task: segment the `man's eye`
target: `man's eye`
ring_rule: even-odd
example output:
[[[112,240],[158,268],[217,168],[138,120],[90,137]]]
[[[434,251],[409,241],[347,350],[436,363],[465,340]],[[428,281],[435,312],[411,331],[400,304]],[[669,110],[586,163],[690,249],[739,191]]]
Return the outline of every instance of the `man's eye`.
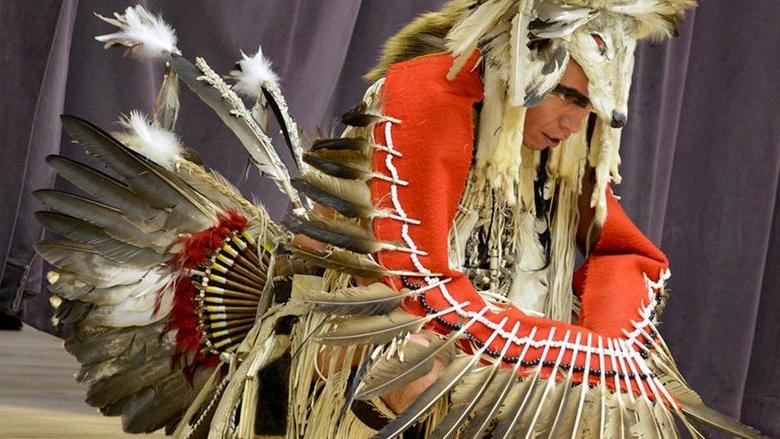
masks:
[[[592,39],[593,38],[596,43],[598,48],[601,55],[605,55],[607,48],[606,44],[602,37],[600,35],[596,34],[591,34]]]

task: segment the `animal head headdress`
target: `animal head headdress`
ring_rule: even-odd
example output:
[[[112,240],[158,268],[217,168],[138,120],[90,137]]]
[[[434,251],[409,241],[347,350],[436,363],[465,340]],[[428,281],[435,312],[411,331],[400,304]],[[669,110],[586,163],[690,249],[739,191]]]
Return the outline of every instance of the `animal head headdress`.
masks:
[[[516,201],[515,189],[523,191],[521,179],[521,150],[524,110],[537,104],[557,85],[571,58],[581,66],[589,80],[588,93],[598,120],[589,157],[591,165],[596,168],[597,180],[593,202],[601,220],[606,213],[603,193],[610,180],[620,181],[618,172],[620,131],[627,121],[627,103],[634,62],[634,50],[638,40],[648,38],[659,40],[673,35],[686,10],[696,5],[694,0],[452,0],[439,11],[425,14],[390,40],[380,65],[369,77],[379,77],[390,63],[429,51],[449,51],[456,58],[450,74],[455,75],[474,51],[480,49],[485,62],[484,69],[485,99],[481,116],[477,158],[479,179],[495,189],[502,188],[507,202]],[[577,188],[582,170],[565,162],[581,162],[579,155],[586,153],[588,147],[564,145],[554,153],[560,155],[565,149],[572,158],[558,159],[559,172],[575,179]],[[573,136],[567,143],[584,141],[583,136]]]

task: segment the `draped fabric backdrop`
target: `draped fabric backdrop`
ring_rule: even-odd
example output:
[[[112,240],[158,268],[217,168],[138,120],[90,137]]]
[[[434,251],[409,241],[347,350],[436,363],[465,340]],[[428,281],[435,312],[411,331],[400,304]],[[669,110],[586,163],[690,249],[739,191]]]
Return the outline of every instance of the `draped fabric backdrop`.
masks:
[[[780,252],[780,205],[778,191],[780,171],[780,57],[780,1],[701,0],[701,7],[689,14],[677,38],[665,44],[639,46],[628,123],[623,142],[623,184],[616,189],[638,226],[667,253],[673,263],[672,296],[662,330],[686,376],[712,406],[780,436]],[[51,332],[42,266],[31,245],[43,235],[32,214],[39,208],[29,192],[55,184],[53,174],[43,161],[47,154],[80,155],[61,135],[59,113],[76,114],[109,129],[120,113],[149,108],[162,75],[162,66],[122,59],[122,50],[104,52],[93,36],[114,31],[92,15],[93,11],[106,15],[126,8],[127,1],[16,1],[0,2],[2,126],[0,133],[0,164],[4,171],[0,192],[0,307],[20,313],[28,323]],[[336,117],[360,98],[366,85],[360,78],[377,58],[383,41],[421,11],[438,8],[442,0],[361,0],[161,1],[140,2],[163,16],[178,32],[180,49],[190,58],[205,56],[217,71],[227,72],[239,57],[239,49],[253,53],[260,43],[278,71],[294,115],[309,135],[334,130]],[[245,179],[246,161],[238,143],[213,115],[183,88],[181,114],[177,129],[186,144],[200,151],[205,162],[237,183],[244,194],[262,201],[278,219],[287,207],[274,188],[251,171]]]

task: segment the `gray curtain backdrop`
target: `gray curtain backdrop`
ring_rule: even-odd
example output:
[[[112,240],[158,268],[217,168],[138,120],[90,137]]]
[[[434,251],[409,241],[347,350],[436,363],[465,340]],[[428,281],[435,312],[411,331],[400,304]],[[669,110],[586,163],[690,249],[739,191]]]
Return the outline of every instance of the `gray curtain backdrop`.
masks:
[[[780,26],[780,3],[775,0],[702,0],[699,8],[690,13],[677,38],[664,44],[640,44],[627,129],[623,140],[623,184],[616,190],[639,227],[668,254],[672,262],[672,298],[662,330],[686,376],[711,406],[780,436],[780,323],[780,207],[778,191],[780,171]],[[44,165],[44,157],[52,152],[79,157],[77,149],[63,140],[57,115],[70,112],[110,129],[119,114],[135,109],[148,110],[161,79],[162,67],[122,58],[122,50],[105,52],[93,37],[113,29],[93,16],[93,11],[107,16],[128,6],[126,1],[0,1],[0,93],[0,165],[4,171],[0,191],[0,307],[21,314],[28,323],[50,331],[48,297],[42,284],[42,266],[31,247],[42,235],[31,214],[39,208],[28,192],[55,184],[52,172]],[[261,44],[280,75],[293,113],[308,134],[334,129],[336,117],[360,98],[366,85],[360,77],[376,61],[383,41],[421,11],[438,8],[442,0],[361,0],[161,1],[140,2],[163,16],[178,31],[179,46],[188,57],[205,56],[217,71],[228,71],[239,57],[239,48],[251,54]],[[277,218],[286,210],[280,195],[252,171],[245,179],[246,164],[239,146],[225,127],[184,89],[178,130],[185,143],[199,151],[207,164],[231,178],[245,194],[263,201]]]

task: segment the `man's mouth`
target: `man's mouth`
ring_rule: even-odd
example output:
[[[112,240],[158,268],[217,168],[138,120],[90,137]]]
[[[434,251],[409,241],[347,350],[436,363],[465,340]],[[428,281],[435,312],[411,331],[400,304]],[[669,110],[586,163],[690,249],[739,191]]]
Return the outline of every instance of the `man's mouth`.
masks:
[[[543,133],[544,136],[548,142],[548,146],[552,148],[552,147],[556,147],[560,142],[561,140],[557,138],[549,136],[549,135]]]

